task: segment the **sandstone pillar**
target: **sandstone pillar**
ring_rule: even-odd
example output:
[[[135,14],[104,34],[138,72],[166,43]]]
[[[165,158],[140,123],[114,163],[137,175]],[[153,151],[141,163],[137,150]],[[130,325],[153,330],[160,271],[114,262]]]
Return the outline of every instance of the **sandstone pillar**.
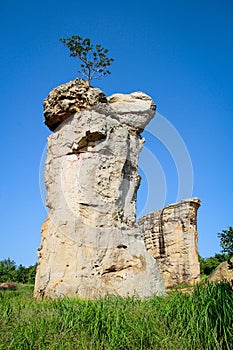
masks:
[[[155,259],[147,252],[143,238],[136,223],[136,197],[140,179],[138,173],[138,156],[143,144],[140,133],[155,114],[155,106],[151,98],[143,93],[139,92],[128,95],[116,94],[107,99],[101,91],[88,86],[81,78],[53,89],[44,103],[45,122],[53,132],[48,139],[48,145],[45,176],[47,195],[48,216],[42,228],[42,237],[34,293],[36,298],[48,297],[73,296],[84,298],[90,298],[102,296],[108,293],[123,296],[137,295],[143,297],[164,293],[164,286]]]
[[[197,198],[190,198],[170,205],[160,210],[148,214],[140,218],[138,222],[143,233],[146,246],[151,255],[156,259],[163,277],[165,287],[172,287],[180,283],[193,284],[199,281],[200,273],[200,269],[198,257],[198,251],[197,242],[198,238],[197,227],[197,211],[200,205],[200,200]]]

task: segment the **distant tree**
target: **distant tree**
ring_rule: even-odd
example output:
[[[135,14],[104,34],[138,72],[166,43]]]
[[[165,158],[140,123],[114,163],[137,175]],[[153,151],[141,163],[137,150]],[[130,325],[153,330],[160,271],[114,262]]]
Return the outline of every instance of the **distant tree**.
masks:
[[[200,270],[201,274],[204,275],[210,275],[216,268],[219,264],[225,261],[227,261],[228,257],[228,255],[226,254],[220,254],[218,253],[213,256],[206,258],[202,258],[199,254]]]
[[[89,38],[82,39],[80,36],[73,36],[70,38],[65,39],[60,37],[60,41],[69,48],[70,52],[70,57],[76,57],[80,59],[82,63],[81,64],[81,68],[78,72],[82,74],[89,83],[94,78],[100,78],[112,73],[108,69],[114,59],[106,57],[108,50],[101,47],[101,45],[97,44],[95,46],[91,43]]]
[[[12,260],[9,258],[7,259],[3,259],[5,260],[0,261],[0,282],[7,282],[16,281],[16,263]]]
[[[223,254],[217,253],[213,256],[218,260],[219,263],[225,262],[228,258],[228,255],[227,254]]]
[[[200,256],[202,255],[198,254],[198,257],[200,265],[200,273],[203,274],[204,274],[204,267],[205,259]]]
[[[27,272],[27,268],[25,267],[21,264],[20,264],[17,269],[16,272],[17,278],[17,282],[24,283],[28,282],[27,281],[27,277],[28,273]]]
[[[0,261],[0,283],[5,282],[14,282],[25,283],[29,283],[33,284],[35,280],[35,277],[37,264],[26,267],[21,264],[17,267],[15,262],[9,258],[4,260]]]
[[[220,239],[220,245],[222,249],[222,253],[223,252],[229,255],[229,258],[233,256],[233,227],[229,226],[228,229],[224,230],[222,230],[219,234],[218,232],[218,236]]]
[[[32,265],[27,268],[27,274],[28,272],[27,281],[29,283],[34,284],[35,280],[37,265],[37,264],[33,265]]]

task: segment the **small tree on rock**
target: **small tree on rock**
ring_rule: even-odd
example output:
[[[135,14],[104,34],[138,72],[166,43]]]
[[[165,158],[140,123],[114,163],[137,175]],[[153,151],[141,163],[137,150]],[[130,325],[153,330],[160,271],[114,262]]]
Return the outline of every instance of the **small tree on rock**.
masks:
[[[67,39],[61,38],[60,40],[63,44],[69,48],[70,52],[70,57],[78,57],[81,61],[81,68],[78,72],[82,74],[89,83],[94,78],[101,78],[107,75],[111,74],[108,68],[114,60],[106,56],[108,50],[103,48],[101,45],[97,44],[95,45],[91,44],[90,39],[88,38],[83,39],[79,36],[73,36]]]

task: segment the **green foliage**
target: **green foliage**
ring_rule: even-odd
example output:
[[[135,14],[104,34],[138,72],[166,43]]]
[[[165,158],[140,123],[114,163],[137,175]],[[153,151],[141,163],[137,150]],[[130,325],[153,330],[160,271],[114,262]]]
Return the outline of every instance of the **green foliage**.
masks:
[[[81,64],[81,68],[78,72],[82,74],[84,78],[88,80],[89,84],[93,78],[100,78],[107,75],[111,74],[108,68],[114,60],[106,56],[108,50],[103,48],[101,45],[97,44],[94,46],[91,42],[89,38],[82,39],[80,36],[73,36],[67,39],[61,38],[60,40],[63,44],[69,48],[70,52],[70,57],[76,57],[80,59],[82,63]]]
[[[0,282],[12,282],[16,281],[16,265],[14,261],[9,258],[1,261],[0,262]]]
[[[24,283],[29,283],[34,284],[35,279],[36,271],[37,264],[27,267],[27,268],[23,266],[22,267],[21,263],[17,269],[17,282]]]
[[[200,268],[202,276],[203,275],[209,275],[216,269],[219,264],[230,259],[233,255],[233,229],[230,225],[227,230],[222,230],[222,232],[218,233],[218,237],[220,238],[220,244],[223,253],[221,254],[218,253],[213,256],[207,258],[203,258],[199,255]]]
[[[33,284],[35,280],[36,268],[37,264],[27,267],[25,267],[21,264],[17,267],[15,262],[9,258],[1,261],[0,262],[0,282],[12,282],[27,283],[31,283]]]
[[[222,253],[223,252],[229,255],[229,258],[233,256],[233,227],[229,226],[227,230],[222,230],[219,234],[218,232],[218,236],[220,239],[220,245],[222,249]]]
[[[32,296],[32,286],[23,285],[16,291],[10,291],[0,292],[0,350],[8,350],[47,349],[54,350],[74,349],[91,350],[158,350],[162,349],[167,350],[191,350],[195,349],[200,350],[229,350],[233,348],[232,327],[232,310],[233,304],[232,291],[229,285],[224,283],[217,284],[209,283],[195,287],[193,295],[187,295],[177,292],[162,298],[156,297],[140,300],[136,298],[122,298],[109,296],[99,300],[86,301],[78,299],[66,299],[35,301]]]
[[[210,275],[216,268],[219,264],[225,261],[227,261],[228,257],[228,255],[224,254],[215,254],[213,257],[203,258],[199,255],[200,269],[201,274],[204,275]]]

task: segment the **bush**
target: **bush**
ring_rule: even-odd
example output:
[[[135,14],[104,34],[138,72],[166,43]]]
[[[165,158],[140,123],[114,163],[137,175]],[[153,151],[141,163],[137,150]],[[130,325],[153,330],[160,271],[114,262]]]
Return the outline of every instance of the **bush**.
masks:
[[[226,254],[215,254],[215,256],[206,258],[202,258],[199,254],[200,270],[201,274],[209,276],[217,267],[219,264],[223,262],[228,260],[228,255]]]
[[[0,261],[0,283],[3,282],[11,282],[26,283],[30,283],[34,284],[36,271],[37,264],[27,267],[25,267],[21,264],[17,267],[15,262],[9,258],[4,260]]]

